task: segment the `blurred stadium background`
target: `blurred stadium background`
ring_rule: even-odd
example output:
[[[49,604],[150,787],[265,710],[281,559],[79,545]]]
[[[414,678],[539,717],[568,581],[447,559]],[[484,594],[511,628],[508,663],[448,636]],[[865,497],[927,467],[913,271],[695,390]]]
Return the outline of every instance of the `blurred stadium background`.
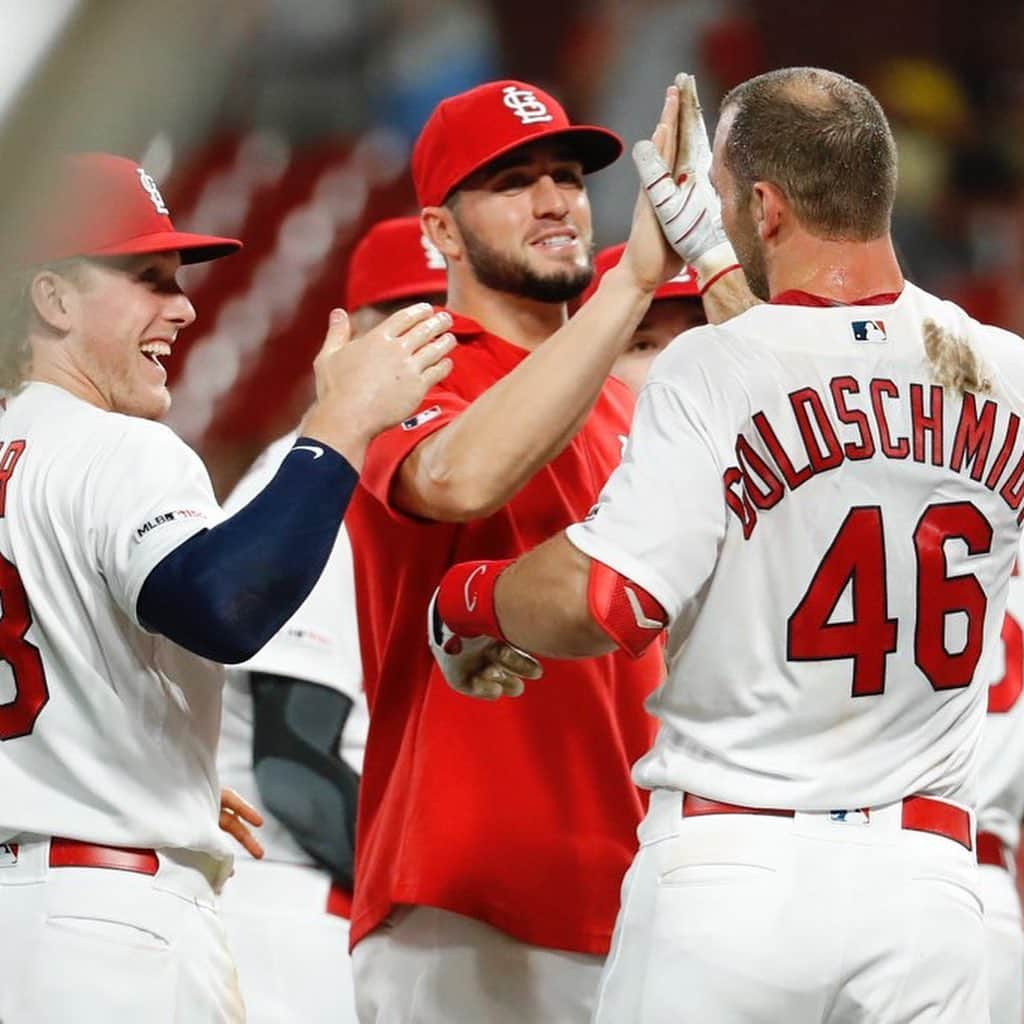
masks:
[[[240,237],[247,245],[241,255],[184,273],[200,319],[179,341],[169,365],[175,402],[169,421],[205,458],[222,496],[265,444],[295,423],[308,399],[308,370],[330,307],[341,302],[348,256],[354,242],[374,221],[415,209],[406,165],[412,141],[436,100],[489,78],[514,76],[546,87],[562,99],[572,117],[607,125],[631,141],[650,131],[664,87],[678,70],[695,71],[710,120],[723,90],[759,71],[792,64],[817,64],[843,71],[869,84],[884,103],[898,136],[902,169],[896,232],[908,276],[929,289],[959,301],[980,318],[1024,332],[1024,2],[984,0],[969,6],[952,0],[867,0],[851,5],[811,0],[347,0],[0,0],[4,60],[0,75],[0,260],[14,259],[23,212],[31,206],[34,183],[54,152],[71,149],[106,149],[139,159],[160,183],[178,226]],[[599,245],[625,237],[634,191],[631,163],[627,159],[591,181]]]

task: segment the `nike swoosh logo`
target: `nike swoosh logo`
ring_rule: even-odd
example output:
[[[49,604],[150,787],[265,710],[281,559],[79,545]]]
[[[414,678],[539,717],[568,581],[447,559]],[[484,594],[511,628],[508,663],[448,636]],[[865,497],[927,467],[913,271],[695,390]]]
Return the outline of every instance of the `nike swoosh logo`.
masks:
[[[302,450],[309,451],[313,453],[314,460],[320,458],[324,453],[324,449],[318,446],[306,445],[295,445],[292,450],[297,451]]]
[[[472,613],[477,605],[478,599],[476,595],[470,596],[470,586],[474,578],[478,575],[485,573],[487,569],[487,565],[481,565],[474,570],[467,579],[464,588],[464,598],[467,610]]]
[[[664,623],[658,620],[648,618],[644,613],[639,600],[635,592],[632,588],[625,586],[624,589],[636,623],[640,628],[661,630],[665,627]]]

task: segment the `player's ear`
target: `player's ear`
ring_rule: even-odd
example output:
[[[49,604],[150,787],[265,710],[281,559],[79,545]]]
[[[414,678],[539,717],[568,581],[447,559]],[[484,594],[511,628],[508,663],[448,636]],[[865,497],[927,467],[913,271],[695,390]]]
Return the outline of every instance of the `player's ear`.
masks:
[[[423,207],[420,215],[422,231],[448,262],[461,256],[465,249],[454,213],[448,206]]]
[[[751,191],[751,211],[760,239],[766,241],[775,237],[784,223],[788,204],[784,192],[771,182],[759,181],[753,184]]]
[[[29,299],[36,314],[43,323],[57,333],[65,334],[71,331],[73,299],[71,292],[73,287],[71,282],[65,277],[53,270],[45,269],[34,274],[29,286]]]

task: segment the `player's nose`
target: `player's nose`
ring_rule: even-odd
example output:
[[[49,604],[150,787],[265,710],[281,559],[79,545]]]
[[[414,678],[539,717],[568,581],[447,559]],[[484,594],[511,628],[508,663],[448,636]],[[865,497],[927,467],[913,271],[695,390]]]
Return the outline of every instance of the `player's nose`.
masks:
[[[189,299],[184,293],[180,291],[168,297],[164,312],[165,318],[180,328],[187,327],[195,321],[197,315],[194,307]]]
[[[532,191],[534,215],[538,217],[565,217],[568,213],[569,207],[565,194],[550,174],[543,174],[538,177],[533,185]]]

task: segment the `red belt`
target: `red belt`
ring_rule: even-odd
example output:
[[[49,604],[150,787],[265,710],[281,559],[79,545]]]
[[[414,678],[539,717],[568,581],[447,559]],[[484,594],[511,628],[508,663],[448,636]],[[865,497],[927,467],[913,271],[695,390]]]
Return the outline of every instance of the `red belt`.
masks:
[[[328,895],[326,909],[327,913],[347,919],[351,919],[352,905],[352,894],[332,880]]]
[[[1002,839],[997,835],[990,832],[982,831],[977,833],[977,859],[979,864],[997,866],[1010,871],[1010,860],[1008,851]]]
[[[125,848],[94,844],[64,838],[54,837],[50,839],[49,866],[53,868],[74,867],[113,869],[156,876],[159,866],[159,861],[154,849]],[[17,856],[19,844],[9,842],[8,847]]]
[[[958,843],[968,850],[972,850],[969,813],[954,805],[922,796],[911,796],[902,801],[902,825],[904,829],[927,832],[945,837]],[[743,814],[794,817],[795,810],[755,808],[714,801],[687,793],[683,799],[683,817],[689,817],[713,814]]]

